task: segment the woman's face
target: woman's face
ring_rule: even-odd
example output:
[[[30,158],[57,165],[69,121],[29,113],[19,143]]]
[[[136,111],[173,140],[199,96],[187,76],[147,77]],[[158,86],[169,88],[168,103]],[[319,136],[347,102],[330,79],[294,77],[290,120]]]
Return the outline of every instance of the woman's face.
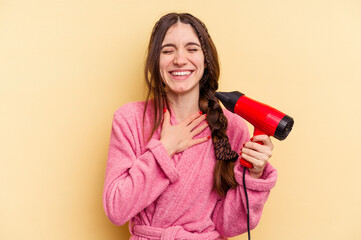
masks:
[[[203,74],[205,66],[204,61],[204,56],[199,39],[191,25],[178,22],[178,23],[169,28],[163,41],[160,57],[160,71],[163,82],[166,84],[167,88],[166,87],[167,94],[174,94],[179,95],[189,93],[199,93],[199,82]]]

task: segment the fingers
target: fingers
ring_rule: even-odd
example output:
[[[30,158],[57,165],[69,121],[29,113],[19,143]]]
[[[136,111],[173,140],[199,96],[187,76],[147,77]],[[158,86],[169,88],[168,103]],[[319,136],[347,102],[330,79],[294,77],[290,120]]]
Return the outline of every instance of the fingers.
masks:
[[[271,150],[273,150],[274,146],[272,142],[270,137],[266,135],[257,135],[255,136],[251,139],[253,143],[254,142],[262,142],[263,144],[263,146],[267,146],[270,147]]]
[[[188,148],[193,146],[204,142],[210,139],[210,136],[207,136],[199,138],[193,138],[197,135],[203,131],[208,127],[208,123],[200,123],[204,121],[206,116],[201,112],[193,114],[184,120],[177,124],[172,125],[170,121],[171,116],[169,110],[165,110],[164,114],[161,133],[160,140],[168,152],[169,156],[171,156],[175,153],[181,152]]]
[[[265,135],[260,135],[253,137],[252,142],[246,142],[243,147],[241,153],[241,157],[257,166],[255,167],[260,167],[266,163],[272,155],[273,145],[271,140],[269,136]],[[260,142],[264,144],[263,145],[258,143],[256,142]]]
[[[265,161],[261,160],[259,160],[259,159],[242,152],[241,155],[242,158],[247,161],[251,163],[252,163],[254,169],[257,169],[261,168],[265,165]]]
[[[255,157],[259,156],[261,154],[268,155],[266,156],[271,157],[272,155],[272,149],[270,146],[266,145],[262,145],[255,142],[247,142],[242,149],[242,151],[244,150],[248,152],[246,153]],[[255,154],[252,154],[253,153]]]
[[[241,155],[242,154],[244,154],[255,159],[263,161],[268,161],[268,160],[272,155],[272,151],[268,148],[256,143],[253,143],[249,142],[248,141],[242,149]],[[252,149],[253,145],[258,148],[253,148]],[[257,146],[258,145],[260,146]],[[243,155],[242,156],[243,158]]]
[[[209,126],[208,123],[205,123],[200,126],[196,128],[191,132],[191,136],[192,138],[200,133]]]
[[[208,127],[209,126],[208,123],[202,124],[201,126],[197,127],[198,125],[206,119],[207,114],[203,114],[200,110],[200,112],[193,114],[188,117],[179,124],[184,125],[188,132],[190,132],[192,137],[196,136],[198,134]]]
[[[170,114],[169,112],[165,107],[163,111],[164,112],[163,117],[163,127],[166,127],[170,125]]]
[[[210,139],[210,136],[206,136],[208,137],[197,138],[192,140],[190,144],[191,144],[189,147],[202,143]]]
[[[203,114],[200,110],[200,112],[193,114],[188,117],[179,124],[184,124],[185,126],[189,126],[191,130],[206,118],[206,114]]]
[[[188,124],[187,128],[191,131],[195,128],[202,122],[205,120],[207,115],[205,114],[203,115],[201,115],[195,119],[190,123]]]

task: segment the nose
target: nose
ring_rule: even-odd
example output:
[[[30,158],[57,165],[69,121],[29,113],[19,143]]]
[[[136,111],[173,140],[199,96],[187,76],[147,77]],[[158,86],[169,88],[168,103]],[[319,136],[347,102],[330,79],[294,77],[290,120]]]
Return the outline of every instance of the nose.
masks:
[[[187,60],[186,55],[183,51],[177,51],[177,52],[174,58],[174,64],[177,65],[182,66],[186,64],[187,64]]]

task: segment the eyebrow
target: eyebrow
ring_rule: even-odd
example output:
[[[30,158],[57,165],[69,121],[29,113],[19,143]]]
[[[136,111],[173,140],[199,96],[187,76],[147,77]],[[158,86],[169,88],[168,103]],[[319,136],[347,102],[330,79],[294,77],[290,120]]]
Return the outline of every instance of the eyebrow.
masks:
[[[171,43],[169,43],[164,45],[160,48],[162,49],[166,47],[172,47],[176,48],[176,45]],[[186,47],[188,46],[197,45],[195,46],[201,47],[200,44],[193,42],[189,42],[185,45]]]

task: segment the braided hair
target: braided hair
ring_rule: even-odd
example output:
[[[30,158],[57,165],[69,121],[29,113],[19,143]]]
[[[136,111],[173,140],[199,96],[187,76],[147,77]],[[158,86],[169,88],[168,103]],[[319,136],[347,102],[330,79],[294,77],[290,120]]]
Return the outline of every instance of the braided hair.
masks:
[[[218,100],[215,96],[215,93],[218,88],[218,82],[220,70],[217,51],[213,42],[204,23],[195,17],[188,13],[169,13],[161,18],[156,24],[153,29],[149,44],[147,57],[145,67],[145,79],[148,87],[147,102],[144,114],[147,108],[149,99],[153,97],[152,105],[155,111],[153,117],[154,123],[151,136],[160,125],[163,117],[163,108],[169,105],[165,92],[165,88],[160,75],[159,64],[161,45],[168,29],[178,22],[180,22],[191,25],[198,36],[205,59],[206,68],[200,81],[199,107],[202,112],[207,114],[207,119],[211,132],[215,153],[217,159],[213,175],[214,183],[214,188],[220,196],[225,196],[228,190],[237,186],[234,174],[234,161],[238,159],[238,154],[231,149],[226,133],[228,121],[223,112]]]

